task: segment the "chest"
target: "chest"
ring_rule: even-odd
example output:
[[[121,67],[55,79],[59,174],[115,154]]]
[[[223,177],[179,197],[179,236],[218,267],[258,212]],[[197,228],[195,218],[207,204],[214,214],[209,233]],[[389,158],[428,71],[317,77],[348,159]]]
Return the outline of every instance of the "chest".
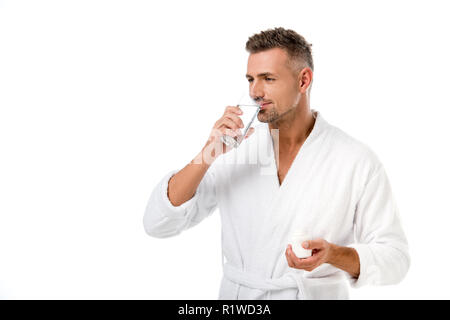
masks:
[[[292,152],[290,153],[280,153],[278,158],[277,165],[277,172],[280,186],[283,182],[296,157],[297,153],[298,152]]]

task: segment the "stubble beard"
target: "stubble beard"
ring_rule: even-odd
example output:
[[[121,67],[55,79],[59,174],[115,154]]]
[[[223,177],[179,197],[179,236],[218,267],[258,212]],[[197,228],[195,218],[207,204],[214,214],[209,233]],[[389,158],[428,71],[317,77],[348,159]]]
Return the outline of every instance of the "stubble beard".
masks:
[[[280,120],[285,116],[294,110],[294,108],[291,108],[281,114],[275,108],[275,107],[270,108],[272,109],[267,109],[263,110],[258,113],[258,119],[260,122],[267,123],[274,123]]]
[[[273,108],[269,109],[271,110],[263,110],[258,113],[258,120],[261,122],[266,123],[270,123],[274,121],[279,118],[279,114],[278,111]]]

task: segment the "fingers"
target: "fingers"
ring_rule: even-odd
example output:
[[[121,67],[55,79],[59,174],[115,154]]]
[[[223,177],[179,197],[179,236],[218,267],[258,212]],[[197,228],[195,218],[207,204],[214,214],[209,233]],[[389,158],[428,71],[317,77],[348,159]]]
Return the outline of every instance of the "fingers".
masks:
[[[241,118],[240,117],[233,114],[228,114],[227,117],[231,118],[240,128],[244,128],[244,124]]]
[[[242,129],[244,128],[244,124],[242,120],[239,116],[243,114],[242,110],[237,106],[227,106],[223,115],[214,125],[213,130],[208,141],[221,141],[217,139],[224,135],[227,135],[235,138],[239,136],[240,141],[247,138],[254,133],[255,129],[253,127],[249,128],[244,137],[242,137],[243,133]]]
[[[226,113],[215,123],[214,127],[217,128],[224,126],[231,129],[236,130],[240,128],[244,128],[244,124],[242,120],[236,114],[229,112],[227,113]]]
[[[234,131],[238,131],[240,129],[238,125],[234,121],[229,118],[222,118],[217,124],[217,128],[221,129],[223,127],[234,130]]]
[[[243,111],[237,106],[229,106],[227,107],[226,108],[223,117],[224,118],[228,117],[229,118],[236,122],[239,127],[243,128],[244,126],[242,120],[238,117],[243,115]]]
[[[241,118],[237,116],[234,114],[229,113],[223,116],[224,119],[228,119],[234,122],[238,128],[244,128],[244,124]]]
[[[233,113],[237,115],[242,115],[243,113],[241,109],[237,106],[227,106],[225,109],[224,115],[228,113]]]
[[[223,126],[219,128],[213,128],[213,129],[211,133],[211,137],[213,137],[217,139],[224,135],[228,135],[230,136],[235,137],[239,134],[233,130]]]
[[[223,128],[223,126],[220,130],[220,131],[222,134],[223,135],[228,135],[234,137],[238,137],[240,135],[240,131],[236,131],[228,128]]]
[[[292,246],[288,244],[287,250],[286,248],[285,254],[289,267],[299,269],[303,269],[307,271],[311,271],[317,267],[318,263],[318,258],[317,256],[313,256],[306,258],[298,258],[292,250]]]
[[[285,252],[285,254],[289,267],[294,268],[295,268],[295,263],[294,265],[293,259],[290,253],[291,249],[291,245],[288,245],[288,247]]]

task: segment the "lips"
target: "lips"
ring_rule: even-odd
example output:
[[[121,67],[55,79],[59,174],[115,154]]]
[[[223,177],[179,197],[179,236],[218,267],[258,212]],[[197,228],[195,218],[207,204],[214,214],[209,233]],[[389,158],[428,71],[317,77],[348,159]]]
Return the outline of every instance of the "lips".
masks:
[[[260,105],[261,109],[265,109],[265,107],[271,104],[271,102],[268,102],[264,103]]]

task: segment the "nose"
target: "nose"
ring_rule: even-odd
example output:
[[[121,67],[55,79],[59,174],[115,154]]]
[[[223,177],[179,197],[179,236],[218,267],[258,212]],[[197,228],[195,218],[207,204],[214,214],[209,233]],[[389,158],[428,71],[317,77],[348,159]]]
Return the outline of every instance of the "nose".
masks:
[[[262,100],[264,97],[264,91],[262,85],[259,81],[255,80],[251,83],[250,84],[250,90],[249,90],[251,98],[256,101]]]

